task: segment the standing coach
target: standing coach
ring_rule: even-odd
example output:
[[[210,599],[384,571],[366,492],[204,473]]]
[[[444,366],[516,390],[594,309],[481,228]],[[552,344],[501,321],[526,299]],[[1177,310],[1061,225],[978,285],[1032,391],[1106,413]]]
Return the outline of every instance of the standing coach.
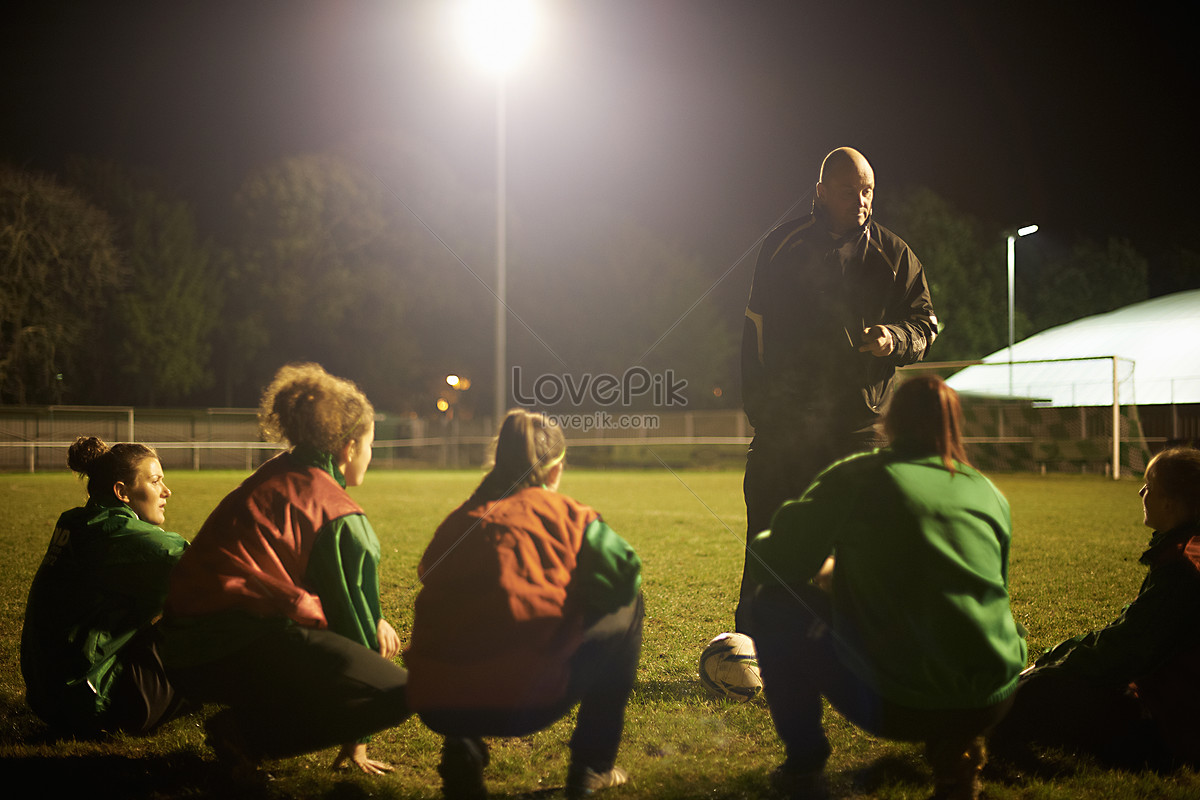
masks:
[[[845,456],[885,444],[879,420],[891,391],[896,367],[921,360],[939,330],[921,264],[905,242],[871,218],[875,182],[872,167],[859,151],[844,146],[831,152],[822,163],[811,215],[779,225],[764,241],[757,261],[745,321],[742,351],[742,385],[744,408],[755,434],[749,450],[744,481],[748,540],[769,526],[773,514],[784,501],[799,496],[822,468]],[[743,576],[735,622],[737,631],[750,634],[749,599],[755,587],[746,570]]]

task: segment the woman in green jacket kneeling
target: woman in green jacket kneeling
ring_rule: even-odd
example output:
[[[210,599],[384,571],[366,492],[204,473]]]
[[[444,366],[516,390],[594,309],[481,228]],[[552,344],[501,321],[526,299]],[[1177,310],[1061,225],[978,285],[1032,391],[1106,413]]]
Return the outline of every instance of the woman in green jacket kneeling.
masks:
[[[1027,654],[1022,630],[1012,617],[1007,586],[1011,529],[1008,503],[991,482],[967,463],[962,441],[961,411],[956,394],[937,377],[918,377],[901,385],[885,418],[892,446],[845,459],[825,469],[799,500],[786,502],[774,515],[771,528],[751,541],[752,560],[762,585],[753,604],[757,648],[767,701],[788,757],[771,779],[792,797],[823,796],[823,767],[831,751],[822,727],[822,695],[849,720],[875,735],[925,743],[939,798],[977,798],[986,735],[1007,711]],[[819,572],[828,594],[813,583]]]

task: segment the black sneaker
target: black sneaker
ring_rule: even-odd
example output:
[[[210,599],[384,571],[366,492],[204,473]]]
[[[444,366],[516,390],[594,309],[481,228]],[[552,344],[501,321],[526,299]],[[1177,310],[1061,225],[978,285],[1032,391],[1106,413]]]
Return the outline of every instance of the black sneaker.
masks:
[[[982,791],[981,773],[987,761],[986,743],[984,737],[978,737],[964,746],[955,746],[942,742],[926,744],[926,756],[931,765],[935,781],[934,800],[978,800]]]
[[[211,717],[203,724],[206,735],[206,743],[214,752],[221,767],[229,778],[236,784],[247,784],[254,783],[263,777],[258,773],[262,760],[248,745],[232,712],[224,709]]]
[[[622,769],[615,766],[607,771],[599,772],[584,766],[573,764],[569,767],[566,788],[566,796],[571,800],[586,797],[598,790],[620,786],[626,784],[629,780],[628,774]]]
[[[438,770],[443,782],[443,795],[446,800],[485,800],[488,796],[484,782],[483,771],[489,760],[486,744],[480,739],[460,737],[446,737],[444,741],[441,760]]]
[[[805,771],[789,769],[785,764],[774,769],[769,776],[769,781],[773,789],[778,793],[789,800],[827,800],[829,793],[823,768]]]

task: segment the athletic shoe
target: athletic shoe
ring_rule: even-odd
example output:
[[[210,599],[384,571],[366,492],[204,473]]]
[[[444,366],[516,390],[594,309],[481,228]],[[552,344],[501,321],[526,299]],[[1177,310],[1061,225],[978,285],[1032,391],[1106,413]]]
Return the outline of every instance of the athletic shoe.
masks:
[[[786,763],[772,770],[769,776],[769,782],[774,790],[790,800],[826,800],[829,796],[828,789],[823,768],[812,770],[797,770],[789,769]]]
[[[226,709],[210,717],[204,724],[206,735],[206,743],[214,752],[221,767],[229,778],[236,784],[246,784],[255,782],[262,777],[257,773],[262,759],[251,751],[232,712]]]
[[[984,737],[978,737],[965,745],[956,747],[943,742],[927,743],[926,754],[933,770],[935,782],[934,800],[978,800],[982,791],[981,772],[987,761],[987,751]]]
[[[486,800],[488,796],[484,782],[483,771],[489,760],[487,746],[481,739],[461,737],[446,737],[444,741],[441,760],[438,770],[443,782],[443,795],[446,800]]]
[[[598,790],[620,786],[628,782],[630,776],[622,769],[615,766],[607,771],[597,772],[590,768],[573,764],[569,767],[566,788],[566,796],[571,800],[588,796]]]

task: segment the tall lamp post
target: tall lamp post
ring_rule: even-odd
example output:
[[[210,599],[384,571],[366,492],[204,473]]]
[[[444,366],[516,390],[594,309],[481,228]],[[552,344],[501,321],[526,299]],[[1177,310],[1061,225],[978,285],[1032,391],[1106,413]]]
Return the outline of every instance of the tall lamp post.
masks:
[[[506,290],[506,94],[507,80],[520,58],[528,49],[536,28],[536,14],[533,0],[467,0],[462,7],[462,29],[468,50],[486,71],[492,74],[496,82],[496,271],[494,353],[495,388],[494,409],[494,425],[499,425],[506,411],[508,402],[508,384],[506,371],[506,331],[507,313]]]
[[[1015,245],[1016,239],[1037,232],[1039,226],[1035,224],[1019,228],[1014,232],[1007,234],[1007,282],[1008,304],[1008,351],[1009,373],[1009,391],[1011,396],[1014,390],[1013,383],[1014,314],[1015,258]]]

